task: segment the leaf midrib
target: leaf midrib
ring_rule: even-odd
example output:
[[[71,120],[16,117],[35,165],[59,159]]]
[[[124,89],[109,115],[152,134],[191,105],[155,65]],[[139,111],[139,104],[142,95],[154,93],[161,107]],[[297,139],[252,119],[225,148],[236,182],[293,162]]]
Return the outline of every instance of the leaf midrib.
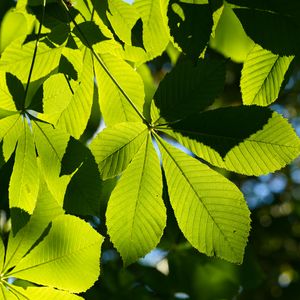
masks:
[[[237,258],[239,256],[231,246],[230,242],[229,242],[227,237],[223,232],[219,226],[215,221],[213,217],[203,201],[201,199],[194,187],[190,182],[187,177],[171,154],[165,146],[161,140],[162,140],[157,134],[155,135],[159,138],[156,139],[162,146],[174,163],[180,171],[180,172],[185,179],[189,186],[190,186],[194,193],[200,201],[207,212],[207,213],[212,220],[215,225],[224,238],[224,239],[227,243],[229,247]]]

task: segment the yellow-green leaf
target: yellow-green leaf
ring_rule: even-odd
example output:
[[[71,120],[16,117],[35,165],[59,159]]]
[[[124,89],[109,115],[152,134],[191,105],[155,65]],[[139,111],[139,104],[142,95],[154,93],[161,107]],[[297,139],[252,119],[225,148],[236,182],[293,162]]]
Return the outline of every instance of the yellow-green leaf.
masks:
[[[114,245],[120,253],[126,266],[141,257],[145,255],[157,245],[163,233],[163,230],[166,224],[166,210],[162,198],[162,178],[159,160],[151,141],[151,137],[149,134],[147,139],[125,171],[113,192],[110,198],[106,214],[108,232]]]

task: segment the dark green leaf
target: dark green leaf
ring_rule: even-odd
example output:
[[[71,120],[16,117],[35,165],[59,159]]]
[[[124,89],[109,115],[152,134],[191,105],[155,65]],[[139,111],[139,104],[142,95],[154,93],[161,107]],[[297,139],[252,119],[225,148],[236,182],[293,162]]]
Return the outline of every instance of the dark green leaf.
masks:
[[[259,10],[243,8],[235,8],[234,11],[241,22],[248,36],[264,48],[271,51],[276,54],[283,55],[294,55],[299,53],[300,49],[300,41],[299,37],[300,25],[298,19],[289,15],[283,15],[268,11]]]
[[[81,41],[85,46],[89,47],[97,43],[108,39],[108,38],[104,36],[97,25],[92,21],[87,21],[80,24],[74,28],[73,32]]]
[[[240,106],[238,107],[228,107],[204,112],[200,114],[196,114],[179,122],[168,125],[174,130],[189,138],[194,139],[214,149],[223,157],[235,146],[262,128],[272,116],[272,110],[262,108],[255,106],[248,107],[246,106]]]
[[[190,56],[194,61],[198,58],[206,46],[209,40],[212,29],[213,23],[212,12],[210,6],[207,4],[197,4],[183,3],[178,1],[178,3],[175,3],[170,6],[168,13],[170,30],[171,30],[171,34],[174,38],[175,42],[182,48],[183,52]]]
[[[25,97],[24,99],[25,93],[24,88],[22,83],[17,77],[10,73],[6,73],[6,80],[7,86],[9,91],[12,96],[14,102],[16,106],[17,110],[22,110],[24,107],[24,103]]]
[[[139,18],[136,22],[131,31],[131,40],[132,46],[140,47],[144,49],[145,50],[143,42],[143,23],[141,18]]]
[[[171,72],[172,73],[167,74],[159,86],[154,96],[155,105],[159,108],[161,117],[168,121],[173,121],[182,119],[190,115],[201,111],[212,104],[217,95],[222,91],[225,78],[225,63],[223,60],[209,59],[200,59],[195,67],[190,61],[179,62]],[[156,116],[152,115],[152,120],[157,122]]]

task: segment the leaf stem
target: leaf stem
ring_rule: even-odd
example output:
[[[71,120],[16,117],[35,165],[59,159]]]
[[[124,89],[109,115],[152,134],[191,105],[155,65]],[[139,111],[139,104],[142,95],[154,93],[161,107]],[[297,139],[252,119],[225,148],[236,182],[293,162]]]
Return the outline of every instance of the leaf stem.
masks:
[[[42,18],[41,19],[39,26],[38,32],[33,55],[29,73],[25,91],[24,95],[24,99],[22,107],[22,111],[25,111],[26,107],[26,99],[28,94],[30,81],[32,75],[35,62],[40,38],[42,26],[44,21],[45,13],[46,0],[43,0]]]

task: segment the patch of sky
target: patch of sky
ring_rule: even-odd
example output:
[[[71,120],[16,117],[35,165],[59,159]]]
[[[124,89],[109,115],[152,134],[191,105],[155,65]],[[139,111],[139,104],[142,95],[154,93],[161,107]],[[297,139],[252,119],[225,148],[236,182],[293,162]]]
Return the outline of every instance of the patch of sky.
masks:
[[[162,260],[167,256],[168,252],[164,250],[157,248],[156,248],[150,252],[143,258],[139,259],[139,262],[141,265],[154,267]]]
[[[290,118],[290,115],[287,109],[283,106],[279,104],[274,104],[270,106],[270,109],[274,111],[275,111],[280,114],[284,117],[286,118]]]

